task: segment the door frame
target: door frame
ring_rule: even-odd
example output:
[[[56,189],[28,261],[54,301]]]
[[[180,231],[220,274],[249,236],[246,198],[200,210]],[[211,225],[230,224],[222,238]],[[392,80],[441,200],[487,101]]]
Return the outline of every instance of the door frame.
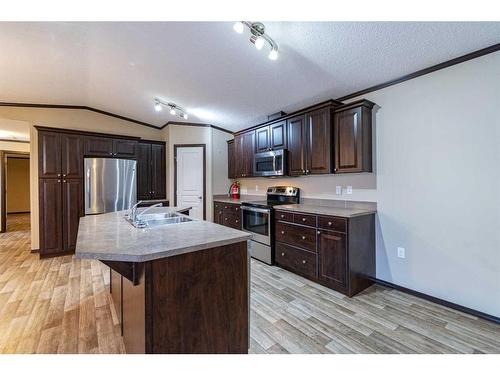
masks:
[[[0,192],[1,208],[1,212],[0,233],[3,233],[7,231],[7,210],[6,203],[7,205],[6,194],[6,166],[7,158],[17,158],[30,159],[31,157],[30,152],[10,151],[6,151],[0,150],[0,173],[1,177]],[[31,169],[30,171],[30,178],[31,180]],[[32,184],[30,180],[30,185]],[[31,194],[30,199],[31,201]],[[31,190],[31,185],[30,189]]]
[[[174,144],[174,206],[177,206],[177,152],[178,148],[202,147],[203,151],[203,203],[204,201],[203,208],[203,220],[206,220],[206,206],[207,208],[206,192],[206,144]]]

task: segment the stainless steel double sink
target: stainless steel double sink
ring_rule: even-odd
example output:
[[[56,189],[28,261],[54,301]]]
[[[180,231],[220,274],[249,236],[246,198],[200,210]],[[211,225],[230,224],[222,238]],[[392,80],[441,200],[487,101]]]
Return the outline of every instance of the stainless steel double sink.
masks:
[[[193,221],[193,220],[185,216],[181,215],[177,213],[153,213],[149,214],[143,214],[145,215],[138,214],[134,222],[130,217],[126,216],[125,219],[132,225],[137,228],[144,228],[160,226],[165,225],[180,224],[181,223]]]

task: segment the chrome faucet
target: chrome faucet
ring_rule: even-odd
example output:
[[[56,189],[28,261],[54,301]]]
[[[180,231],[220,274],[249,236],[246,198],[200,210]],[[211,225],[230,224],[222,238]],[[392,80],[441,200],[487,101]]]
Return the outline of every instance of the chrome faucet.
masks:
[[[142,211],[138,214],[137,213],[137,207],[133,206],[135,207],[135,210],[133,212],[133,217],[132,219],[134,223],[137,223],[141,221],[140,218],[147,212],[156,207],[160,207],[163,206],[163,203],[158,203],[148,207]]]
[[[133,206],[130,211],[129,218],[134,224],[136,221],[137,213],[137,209],[140,204],[144,202],[142,201],[143,200],[139,201],[135,204]]]

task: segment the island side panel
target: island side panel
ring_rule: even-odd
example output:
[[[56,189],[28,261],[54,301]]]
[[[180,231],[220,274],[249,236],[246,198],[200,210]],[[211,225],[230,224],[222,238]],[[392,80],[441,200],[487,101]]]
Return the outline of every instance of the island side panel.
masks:
[[[136,283],[122,276],[122,294],[123,298],[122,302],[123,314],[123,338],[126,351],[127,354],[141,354],[145,353],[146,343],[146,316],[145,312],[146,308],[145,281],[145,274],[143,271]]]
[[[146,294],[146,316],[149,321],[146,325],[146,353],[248,353],[249,331],[249,306],[247,241],[208,249],[152,261],[146,268]]]

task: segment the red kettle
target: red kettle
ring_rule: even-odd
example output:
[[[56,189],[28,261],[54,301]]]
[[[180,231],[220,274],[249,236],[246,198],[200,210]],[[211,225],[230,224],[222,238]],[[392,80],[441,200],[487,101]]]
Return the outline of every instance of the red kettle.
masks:
[[[240,197],[240,185],[239,181],[235,181],[230,187],[229,191],[229,195],[234,199],[239,199]]]

